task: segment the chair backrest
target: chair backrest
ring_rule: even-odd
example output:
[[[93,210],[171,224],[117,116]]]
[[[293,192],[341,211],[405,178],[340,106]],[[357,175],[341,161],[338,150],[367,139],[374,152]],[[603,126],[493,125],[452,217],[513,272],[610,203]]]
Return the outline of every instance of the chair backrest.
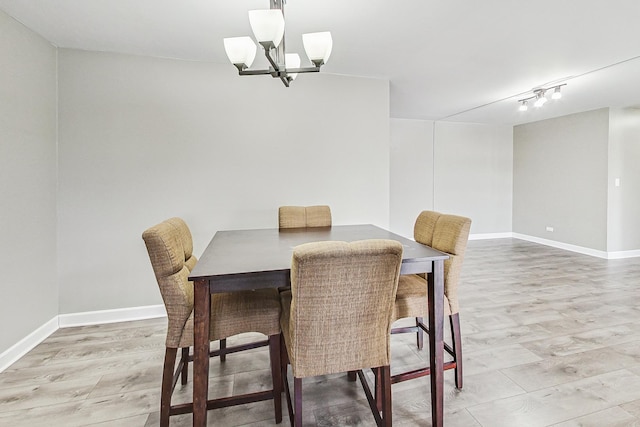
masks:
[[[278,212],[280,229],[289,228],[322,227],[328,227],[332,225],[332,220],[330,207],[326,205],[319,205],[317,206],[280,206]]]
[[[451,314],[459,313],[458,292],[458,283],[468,239],[471,222],[470,218],[454,215],[444,214],[440,214],[434,226],[432,241],[430,246],[437,250],[448,253],[450,257],[444,264],[444,292],[449,302]]]
[[[403,247],[398,241],[373,239],[349,243],[345,242],[317,242],[300,245],[294,249],[291,272],[291,291],[292,295],[289,324],[293,373],[297,378],[389,365],[390,355],[389,341],[392,312],[397,290]]]
[[[181,218],[171,218],[144,231],[142,236],[147,248],[148,253],[165,306],[168,318],[168,327],[166,343],[167,347],[177,348],[181,338],[183,328],[193,309],[193,283],[188,281],[188,277],[197,262],[197,258],[193,255],[193,247],[192,236],[186,223]]]
[[[429,246],[432,244],[433,234],[436,223],[438,219],[442,214],[435,211],[425,211],[427,210],[421,212],[416,220],[414,227],[414,238],[416,242]]]

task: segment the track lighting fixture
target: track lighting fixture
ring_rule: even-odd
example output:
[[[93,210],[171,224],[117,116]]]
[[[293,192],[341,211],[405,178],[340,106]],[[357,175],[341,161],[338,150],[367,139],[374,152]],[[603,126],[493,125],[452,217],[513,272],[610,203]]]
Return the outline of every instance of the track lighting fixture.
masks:
[[[561,87],[567,84],[559,84],[561,85],[552,86],[548,88],[538,88],[533,90],[533,95],[529,96],[529,97],[518,100],[520,104],[519,111],[528,111],[528,101],[534,101],[534,106],[538,108],[543,106],[548,100],[546,96],[546,92],[554,89],[551,97],[554,101],[562,98]]]

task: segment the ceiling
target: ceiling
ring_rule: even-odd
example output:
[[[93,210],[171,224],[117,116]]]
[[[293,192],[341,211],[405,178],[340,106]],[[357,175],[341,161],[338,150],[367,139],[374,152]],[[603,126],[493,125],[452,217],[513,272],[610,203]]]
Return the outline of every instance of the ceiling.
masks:
[[[390,79],[390,117],[512,125],[604,107],[640,107],[640,1],[636,0],[397,0],[288,0],[286,6],[287,50],[302,53],[301,33],[330,30],[335,44],[332,55],[322,72]],[[251,35],[247,10],[268,8],[268,0],[0,0],[0,9],[59,47],[123,53],[228,64],[230,74],[237,70],[227,61],[222,42],[223,37]],[[517,101],[550,82],[565,83],[562,100],[549,102],[542,108],[520,113]],[[280,84],[276,79],[264,84]],[[310,74],[298,78],[314,78]]]

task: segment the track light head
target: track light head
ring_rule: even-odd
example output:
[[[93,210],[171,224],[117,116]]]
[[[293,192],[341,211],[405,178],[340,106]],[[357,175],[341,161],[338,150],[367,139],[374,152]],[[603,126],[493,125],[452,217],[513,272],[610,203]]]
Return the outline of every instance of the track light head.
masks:
[[[536,100],[534,104],[534,106],[539,108],[540,107],[544,105],[547,101],[547,99],[545,95],[545,90],[540,90],[536,91]]]

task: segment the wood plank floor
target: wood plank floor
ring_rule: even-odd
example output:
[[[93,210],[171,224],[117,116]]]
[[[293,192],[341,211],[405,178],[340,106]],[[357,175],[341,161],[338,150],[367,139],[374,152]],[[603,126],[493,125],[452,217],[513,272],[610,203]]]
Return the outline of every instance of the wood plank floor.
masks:
[[[514,239],[470,241],[461,279],[460,299],[466,386],[460,392],[454,388],[452,370],[445,374],[445,425],[449,427],[500,426],[551,426],[566,427],[589,426],[640,426],[640,259],[604,260]],[[0,375],[0,426],[157,426],[166,319],[134,322],[61,329]],[[305,426],[374,426],[360,384],[348,382],[343,374],[309,380],[304,383]],[[230,356],[224,365],[214,358],[211,363],[211,397],[269,388],[268,355],[265,348]],[[393,414],[395,426],[431,426],[428,377],[393,385]],[[208,412],[211,426],[274,426],[271,401]],[[392,336],[393,371],[428,361],[428,351],[417,351],[411,334]],[[174,400],[190,401],[190,385],[176,390]],[[189,415],[172,418],[171,426],[190,426]],[[257,336],[249,334],[235,338],[236,342],[251,340]]]

